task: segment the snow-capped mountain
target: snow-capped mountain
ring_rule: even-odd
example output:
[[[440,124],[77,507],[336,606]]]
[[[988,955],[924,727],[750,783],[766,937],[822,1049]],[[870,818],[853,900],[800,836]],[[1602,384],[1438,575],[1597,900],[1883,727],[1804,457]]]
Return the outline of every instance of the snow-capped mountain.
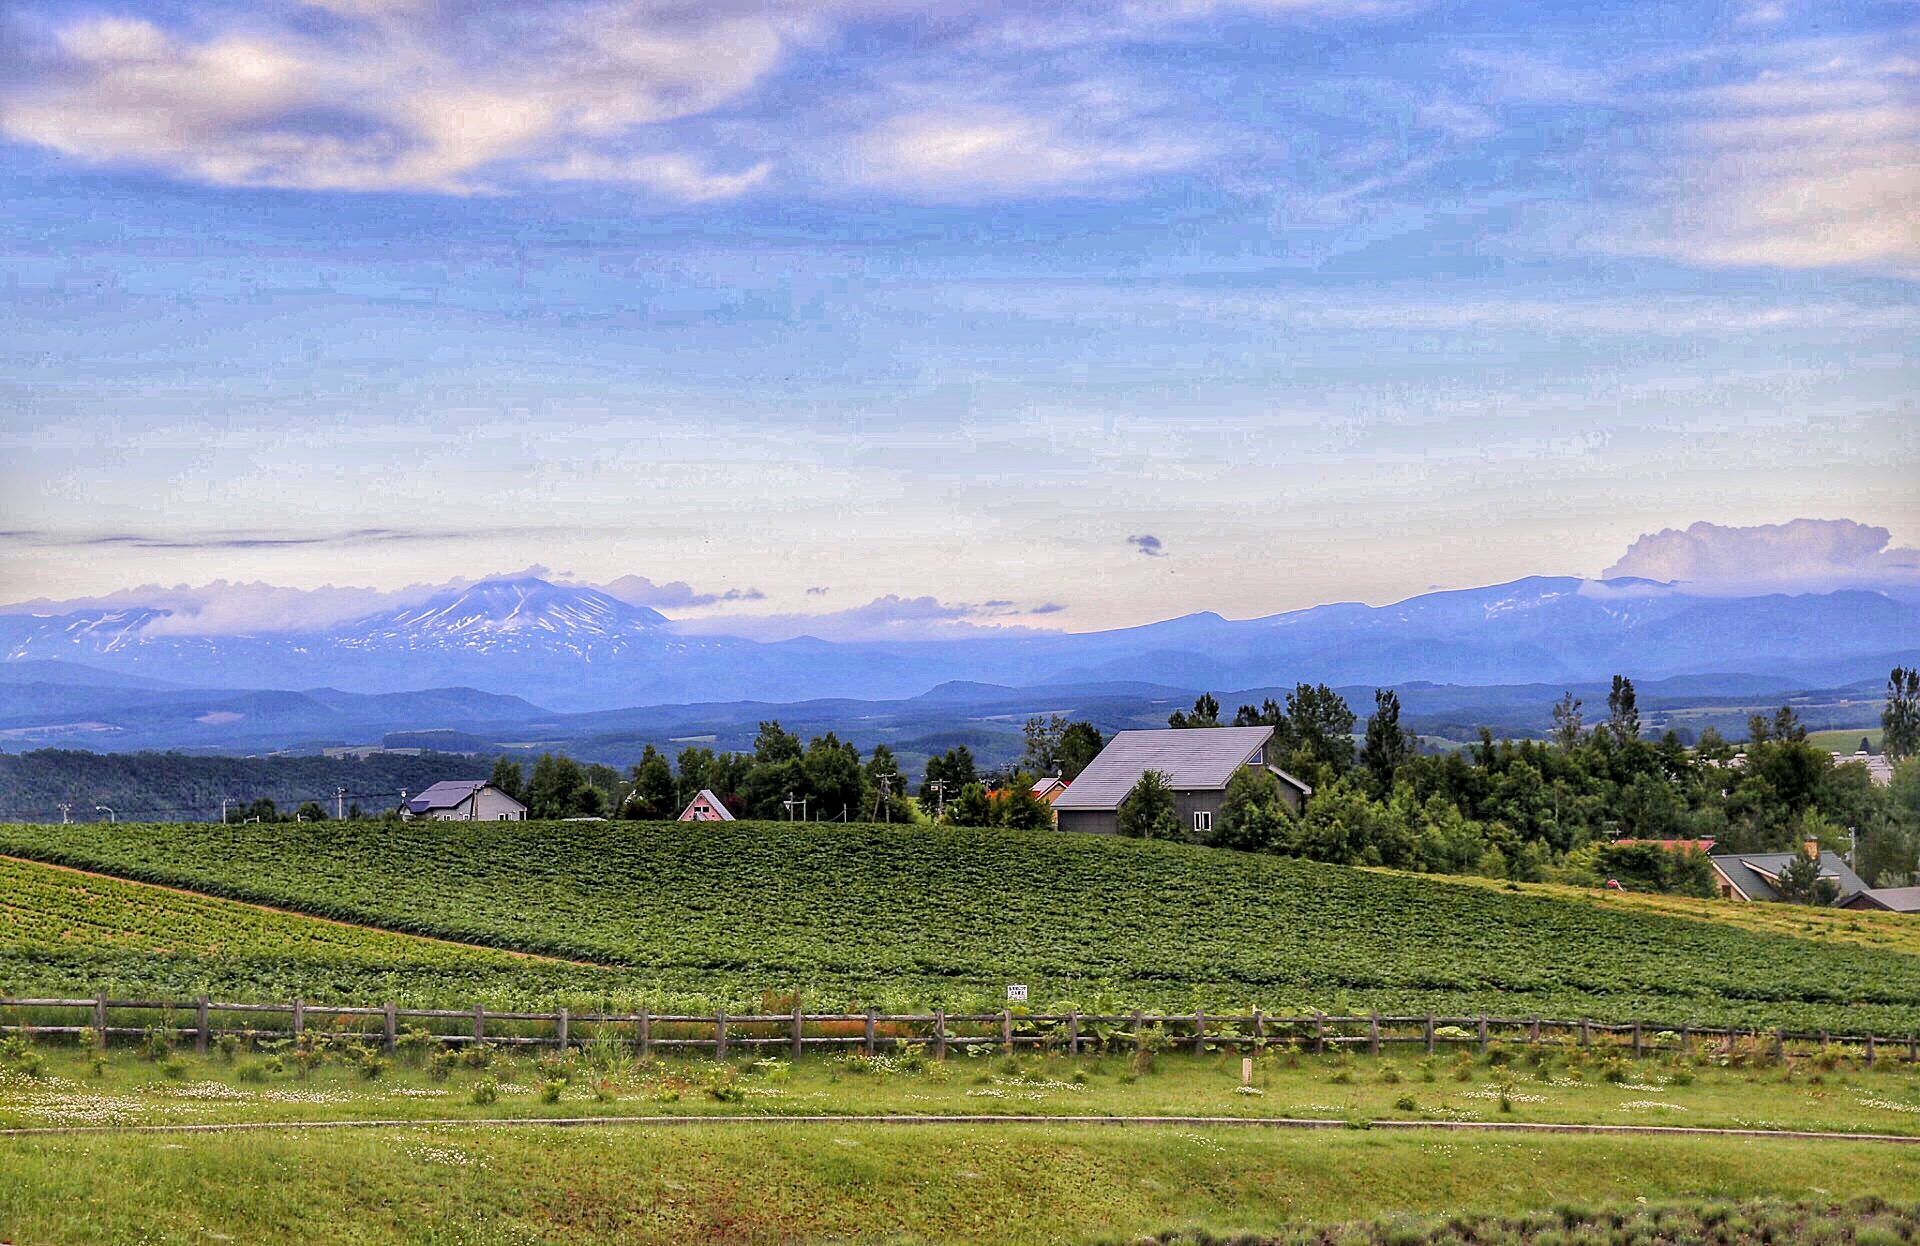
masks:
[[[1749,597],[1706,597],[1649,581],[1535,577],[1486,588],[1430,593],[1382,607],[1345,602],[1242,621],[1205,612],[1134,628],[1092,633],[981,634],[955,640],[841,644],[808,638],[772,643],[680,632],[658,613],[584,586],[526,577],[486,581],[446,592],[424,602],[308,632],[202,636],[163,609],[82,610],[55,614],[0,614],[0,663],[64,662],[203,688],[333,688],[371,694],[455,687],[516,696],[555,709],[590,710],[649,703],[911,697],[952,679],[1020,686],[1141,681],[1195,688],[1238,689],[1285,686],[1301,680],[1339,684],[1493,684],[1598,680],[1618,671],[1642,679],[1706,673],[1781,676],[1826,686],[1884,674],[1891,663],[1920,660],[1920,604],[1900,595],[1864,590]]]

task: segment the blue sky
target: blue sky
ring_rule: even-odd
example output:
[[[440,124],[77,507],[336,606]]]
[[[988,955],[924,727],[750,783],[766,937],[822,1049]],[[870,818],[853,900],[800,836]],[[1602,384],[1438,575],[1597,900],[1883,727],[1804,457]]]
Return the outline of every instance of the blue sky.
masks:
[[[820,612],[933,598],[955,616],[1092,628],[1211,608],[1240,615],[1547,573],[1598,574],[1642,534],[1703,519],[1736,526],[1847,516],[1920,541],[1920,164],[1920,11],[1909,4],[1492,5],[1345,2],[974,5],[327,0],[308,4],[14,4],[0,27],[0,239],[0,601],[218,580],[391,588],[540,564],[600,583],[629,575],[689,584],[703,611]]]

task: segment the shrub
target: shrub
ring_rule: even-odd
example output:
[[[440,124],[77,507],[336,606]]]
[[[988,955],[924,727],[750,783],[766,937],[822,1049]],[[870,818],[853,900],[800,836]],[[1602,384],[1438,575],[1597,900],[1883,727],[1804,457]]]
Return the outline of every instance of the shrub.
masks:
[[[216,1041],[217,1050],[223,1061],[231,1065],[245,1048],[245,1041],[241,1036],[233,1034],[220,1034]]]
[[[1403,1081],[1403,1076],[1397,1064],[1391,1061],[1386,1061],[1381,1064],[1378,1070],[1378,1077],[1381,1082],[1387,1084],[1397,1084]]]
[[[387,1061],[373,1052],[367,1052],[361,1056],[357,1063],[357,1070],[361,1078],[367,1080],[376,1080],[382,1076],[387,1068]]]
[[[550,1078],[543,1083],[540,1093],[540,1101],[544,1104],[557,1104],[567,1084],[564,1079],[556,1078]]]
[[[499,1091],[498,1084],[491,1078],[484,1078],[474,1084],[471,1093],[471,1102],[476,1105],[489,1105],[497,1102]]]
[[[1405,1112],[1412,1112],[1417,1110],[1417,1102],[1412,1094],[1403,1094],[1394,1100],[1394,1106],[1397,1110]]]
[[[441,1048],[432,1052],[427,1065],[427,1072],[430,1079],[436,1081],[443,1081],[447,1080],[456,1064],[459,1054],[449,1049]]]
[[[159,1067],[164,1076],[172,1080],[184,1080],[188,1071],[185,1061],[177,1057],[168,1057],[160,1062]]]
[[[239,1065],[236,1075],[239,1081],[245,1083],[265,1083],[268,1079],[268,1068],[264,1062],[249,1060]]]

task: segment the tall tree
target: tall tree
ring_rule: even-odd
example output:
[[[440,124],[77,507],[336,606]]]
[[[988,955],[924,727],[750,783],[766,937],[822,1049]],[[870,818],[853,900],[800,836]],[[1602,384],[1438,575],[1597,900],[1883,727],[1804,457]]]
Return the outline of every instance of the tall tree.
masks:
[[[1170,840],[1183,838],[1174,797],[1167,775],[1159,771],[1149,770],[1144,772],[1118,808],[1118,825],[1120,834],[1138,838]]]
[[[537,820],[552,820],[581,816],[597,816],[604,806],[600,793],[589,785],[580,767],[570,758],[547,753],[536,761],[527,791],[528,816]]]
[[[993,797],[995,823],[1015,829],[1038,829],[1052,825],[1051,809],[1033,794],[1034,776],[1024,772],[1015,772]]]
[[[1553,708],[1550,738],[1555,745],[1563,751],[1570,752],[1581,743],[1583,729],[1582,700],[1567,690]]]
[[[1221,725],[1219,719],[1220,706],[1218,700],[1210,693],[1206,693],[1197,698],[1192,711],[1176,711],[1168,718],[1169,726],[1175,729],[1213,728]]]
[[[865,790],[862,815],[871,821],[890,822],[911,821],[911,812],[905,798],[905,783],[896,759],[888,745],[876,744],[864,768],[863,777]]]
[[[980,782],[972,752],[963,744],[950,747],[944,754],[929,757],[918,796],[924,809],[937,813],[943,800],[951,803],[964,787]]]
[[[1025,748],[1021,763],[1022,768],[1035,775],[1051,775],[1058,772],[1060,751],[1063,737],[1069,725],[1068,720],[1062,715],[1040,716],[1028,717],[1023,727]]]
[[[863,814],[864,778],[857,749],[850,743],[839,740],[830,730],[825,736],[816,738],[809,742],[801,763],[807,786],[820,817],[839,820],[859,820]]]
[[[1887,703],[1881,715],[1883,734],[1881,751],[1890,761],[1897,762],[1920,754],[1920,669],[1897,667],[1890,672],[1887,688]]]
[[[987,826],[993,823],[994,812],[984,784],[976,781],[965,785],[956,793],[951,795],[946,806],[946,819],[949,823],[960,826]]]
[[[1062,734],[1057,756],[1058,775],[1070,784],[1102,750],[1107,742],[1097,727],[1088,722],[1076,721],[1069,725]]]
[[[525,783],[524,772],[520,763],[506,756],[500,756],[494,764],[489,781],[493,786],[516,801],[526,802]]]
[[[1323,767],[1336,776],[1346,773],[1352,766],[1354,750],[1352,738],[1356,717],[1343,698],[1326,684],[1309,685],[1301,683],[1287,696],[1286,715],[1296,757],[1304,755],[1308,768]]]
[[[1838,887],[1832,879],[1821,877],[1818,855],[1801,850],[1780,872],[1774,886],[1782,900],[1791,903],[1823,906],[1832,904],[1838,897]]]
[[[678,816],[678,790],[668,760],[649,743],[644,747],[641,759],[630,772],[631,791],[621,810],[621,816],[645,820],[663,820]]]
[[[1631,680],[1616,673],[1613,677],[1608,699],[1608,729],[1616,744],[1625,744],[1639,739],[1641,730],[1635,690]]]
[[[1387,689],[1375,689],[1376,711],[1368,718],[1360,760],[1371,778],[1375,791],[1383,795],[1392,791],[1395,776],[1412,752],[1411,738],[1400,726],[1401,707],[1396,693]]]

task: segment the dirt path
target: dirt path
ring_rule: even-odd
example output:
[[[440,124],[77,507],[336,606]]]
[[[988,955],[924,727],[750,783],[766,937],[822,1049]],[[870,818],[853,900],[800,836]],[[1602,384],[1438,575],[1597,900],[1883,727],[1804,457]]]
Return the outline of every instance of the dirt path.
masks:
[[[989,1127],[1076,1126],[1218,1128],[1260,1128],[1298,1130],[1338,1130],[1359,1128],[1343,1120],[1202,1116],[819,1115],[765,1116],[720,1115],[684,1115],[676,1116],[615,1116],[578,1118],[372,1119],[294,1122],[240,1122],[220,1124],[45,1126],[0,1129],[0,1138],[50,1136],[220,1133],[351,1129],[538,1128],[745,1126],[783,1125]],[[1368,1130],[1402,1132],[1493,1132],[1527,1134],[1654,1136],[1886,1143],[1920,1145],[1920,1135],[1642,1125],[1400,1120],[1375,1120],[1364,1127]]]
[[[601,969],[615,969],[619,966],[560,958],[495,946],[469,943],[363,923],[350,922],[287,908],[236,899],[182,887],[129,878],[110,873],[48,862],[0,852],[0,860],[108,881],[129,887],[146,888],[215,903],[236,905],[257,911],[322,923],[338,927],[378,933],[400,939],[413,940],[469,950],[494,953],[537,962]]]

